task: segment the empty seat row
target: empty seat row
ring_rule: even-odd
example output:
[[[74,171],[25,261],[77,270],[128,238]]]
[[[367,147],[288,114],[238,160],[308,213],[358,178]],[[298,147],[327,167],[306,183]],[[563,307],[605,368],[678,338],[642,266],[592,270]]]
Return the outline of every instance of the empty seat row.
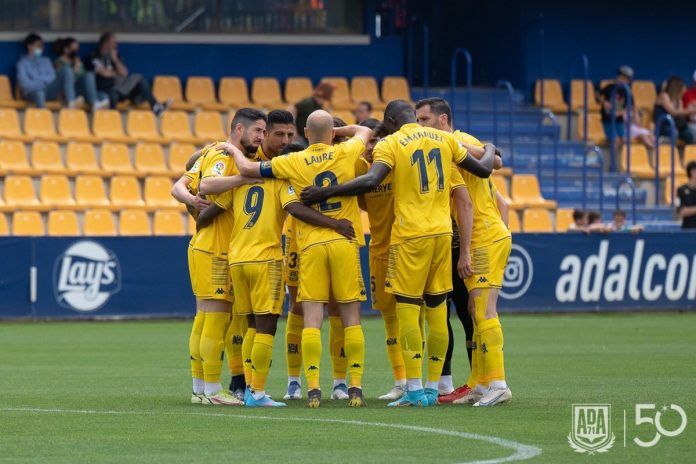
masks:
[[[670,145],[662,144],[658,146],[656,161],[654,156],[650,156],[646,147],[640,144],[632,144],[630,152],[630,175],[642,179],[654,179],[656,175],[656,168],[659,168],[659,177],[663,178],[671,175],[672,166],[671,148]],[[684,167],[691,161],[696,161],[696,145],[691,145],[685,146],[684,153],[684,159],[682,160],[677,149],[675,147],[674,158],[674,166],[676,174],[683,173]],[[623,145],[621,155],[621,167],[623,171],[628,172],[628,147]]]
[[[152,225],[148,214],[144,210],[131,209],[121,211],[118,217],[118,228],[113,214],[108,210],[102,209],[86,210],[82,220],[82,228],[77,214],[73,211],[52,211],[48,213],[45,226],[41,213],[34,211],[18,211],[13,213],[11,219],[11,228],[5,215],[0,212],[0,235],[29,236],[82,236],[113,236],[117,235],[128,236],[173,235],[191,235],[195,230],[195,223],[189,215],[185,220],[183,214],[177,211],[165,210],[155,212],[152,219]]]
[[[563,96],[562,87],[560,81],[553,79],[536,80],[534,97],[535,105],[540,106],[542,85],[544,93],[544,106],[558,112],[564,112],[568,110],[568,106]],[[636,108],[641,109],[652,110],[657,98],[657,93],[653,81],[635,80],[631,84],[631,91]],[[570,82],[570,108],[575,111],[584,107],[584,81],[581,79],[575,79]],[[589,111],[599,111],[600,107],[598,102],[593,83],[587,80],[587,106]],[[613,82],[613,80],[603,80],[600,84],[600,89]]]
[[[162,208],[182,210],[186,209],[171,196],[172,181],[167,177],[153,176],[146,178],[142,189],[137,178],[130,176],[113,176],[109,183],[109,195],[107,196],[105,184],[101,177],[88,175],[78,176],[75,180],[74,196],[68,177],[63,175],[44,175],[40,181],[38,197],[31,177],[23,175],[11,175],[4,179],[3,195],[0,199],[0,210],[11,211],[18,209],[25,209],[39,211],[46,211],[50,209],[83,209],[100,207],[116,210],[127,208],[139,208],[151,211]]]
[[[91,174],[105,176],[120,174],[142,177],[149,175],[167,175],[171,177],[178,177],[184,172],[186,163],[197,148],[192,144],[184,143],[173,143],[169,148],[168,159],[166,159],[162,146],[154,143],[140,143],[135,146],[134,162],[132,164],[128,146],[124,144],[107,142],[101,145],[99,163],[94,145],[86,142],[71,142],[67,145],[64,164],[58,144],[54,142],[36,142],[32,144],[29,159],[25,143],[17,141],[3,140],[0,143],[0,174],[24,174],[28,175],[55,174],[75,175],[80,174]]]
[[[492,180],[496,188],[508,203],[512,209],[521,209],[531,207],[549,209],[555,209],[557,205],[555,201],[543,198],[537,177],[532,174],[516,174],[511,177],[511,188],[508,189],[507,180],[502,176],[497,174],[492,176]]]

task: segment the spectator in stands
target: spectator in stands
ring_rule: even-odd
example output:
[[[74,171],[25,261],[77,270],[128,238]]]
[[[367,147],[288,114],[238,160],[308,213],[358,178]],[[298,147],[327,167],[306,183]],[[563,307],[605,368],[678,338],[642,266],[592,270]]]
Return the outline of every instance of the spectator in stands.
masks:
[[[366,101],[363,101],[359,103],[354,111],[354,115],[356,120],[356,123],[359,124],[364,121],[371,118],[372,106],[370,102]]]
[[[688,178],[688,182],[677,189],[677,210],[682,220],[682,229],[696,229],[696,161],[690,161],[686,167],[686,171]]]
[[[636,109],[633,113],[633,118],[630,131],[632,141],[637,140],[643,143],[647,147],[651,149],[655,148],[655,136],[653,132],[646,127],[642,127],[642,117],[643,113]]]
[[[97,50],[90,55],[85,64],[87,69],[95,72],[96,76],[97,89],[109,96],[111,108],[115,108],[120,101],[128,99],[136,105],[143,101],[147,101],[155,114],[159,116],[171,105],[172,101],[159,102],[154,98],[149,85],[143,76],[139,74],[131,74],[119,54],[116,37],[113,33],[105,32],[100,37]]]
[[[624,120],[628,96],[625,88],[619,84],[629,85],[635,73],[631,67],[625,65],[618,68],[616,81],[599,90],[599,97],[601,108],[601,118],[607,140],[617,147],[624,142],[625,132]],[[615,103],[612,103],[612,95],[616,89]],[[613,109],[614,117],[612,120],[612,110]]]
[[[694,138],[689,129],[689,118],[696,113],[696,107],[688,108],[684,107],[682,98],[686,92],[686,84],[680,77],[674,76],[668,79],[663,85],[657,99],[653,114],[656,125],[658,120],[662,115],[669,114],[672,116],[676,127],[678,138],[688,144],[694,142]],[[670,127],[666,124],[662,124],[659,131],[660,137],[669,137],[670,133]]]
[[[61,69],[56,73],[50,59],[43,55],[44,43],[41,37],[35,33],[31,33],[24,40],[26,55],[22,56],[17,64],[17,79],[22,95],[27,99],[35,103],[37,107],[44,108],[47,100],[57,100],[60,96],[69,108],[80,107],[83,99],[76,97],[73,75],[69,68]]]
[[[313,95],[297,102],[292,109],[295,115],[297,130],[298,141],[303,142],[306,147],[308,143],[304,135],[304,130],[308,116],[313,112],[319,109],[323,109],[330,101],[333,94],[334,86],[328,82],[320,82],[314,89]]]
[[[686,91],[682,97],[682,103],[684,108],[688,109],[692,109],[696,108],[696,72],[695,70],[692,79],[692,86]],[[693,138],[696,139],[696,113],[692,113],[689,119],[689,130]]]
[[[74,37],[67,37],[65,38],[58,38],[54,43],[54,50],[57,56],[54,62],[55,69],[59,73],[64,72],[66,77],[74,82],[73,98],[75,93],[84,98],[94,111],[109,106],[109,100],[106,94],[98,95],[96,86],[95,73],[86,71],[82,62],[79,56],[79,44]],[[69,85],[68,90],[73,89],[73,85]]]
[[[574,209],[573,214],[573,221],[568,228],[568,232],[584,232],[588,224],[588,213],[580,209]]]
[[[613,222],[609,225],[611,230],[615,232],[623,232],[638,233],[643,231],[644,229],[642,225],[634,225],[629,227],[626,223],[626,215],[625,211],[621,210],[616,210],[613,214]]]
[[[597,211],[589,211],[588,214],[588,224],[585,230],[588,233],[608,233],[612,229],[601,221],[601,213]]]

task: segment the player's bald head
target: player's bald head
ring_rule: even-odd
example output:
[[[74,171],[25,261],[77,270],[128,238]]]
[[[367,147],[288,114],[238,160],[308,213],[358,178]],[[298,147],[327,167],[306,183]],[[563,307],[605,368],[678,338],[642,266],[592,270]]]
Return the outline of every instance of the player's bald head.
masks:
[[[310,143],[322,142],[327,143],[326,140],[330,141],[333,137],[333,132],[334,124],[333,117],[327,112],[323,110],[316,110],[308,116],[305,130],[305,134]]]
[[[415,109],[411,104],[403,100],[391,100],[388,104],[385,110],[384,117],[384,124],[390,134],[399,129],[404,124],[416,122]]]

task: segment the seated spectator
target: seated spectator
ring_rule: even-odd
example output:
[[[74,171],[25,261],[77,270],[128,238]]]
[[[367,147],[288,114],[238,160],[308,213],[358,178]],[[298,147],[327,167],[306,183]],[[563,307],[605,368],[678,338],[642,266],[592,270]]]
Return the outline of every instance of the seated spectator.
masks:
[[[624,117],[627,104],[627,94],[626,89],[622,86],[616,86],[619,84],[629,85],[634,76],[634,72],[632,68],[624,65],[618,69],[615,82],[608,85],[601,89],[600,88],[599,97],[601,108],[601,118],[607,140],[611,143],[614,143],[616,147],[623,143],[625,135]],[[612,120],[612,109],[614,105],[612,102],[612,94],[616,88],[614,117]]]
[[[688,182],[677,189],[677,210],[682,220],[682,229],[696,229],[696,161],[690,161],[686,167],[686,171],[688,178]]]
[[[79,56],[79,44],[75,38],[69,37],[56,39],[54,46],[54,51],[58,56],[54,62],[55,69],[59,73],[64,72],[65,78],[73,81],[75,85],[68,85],[68,90],[72,90],[71,100],[75,99],[74,95],[76,94],[84,98],[94,111],[109,106],[109,98],[104,93],[100,96],[97,92],[95,76],[93,72],[86,71],[82,62]]]
[[[359,103],[354,111],[354,115],[356,120],[356,123],[359,124],[364,121],[371,118],[372,107],[371,102],[363,101]]]
[[[695,70],[692,79],[692,86],[686,91],[682,97],[682,103],[684,108],[688,110],[696,108],[696,72]],[[689,118],[689,122],[688,126],[692,136],[696,141],[696,113],[692,113]]]
[[[659,118],[665,114],[670,114],[674,121],[676,128],[678,138],[688,144],[694,142],[693,134],[689,130],[689,118],[696,113],[696,107],[684,108],[682,98],[686,91],[686,85],[680,77],[673,76],[668,79],[662,87],[657,99],[653,115],[656,125]],[[670,137],[670,127],[666,124],[662,124],[658,132],[661,137]]]
[[[637,110],[633,112],[633,118],[631,125],[630,133],[632,141],[637,140],[643,143],[647,147],[651,149],[655,148],[655,137],[653,131],[647,128],[642,126],[642,112]]]
[[[31,33],[24,40],[26,55],[22,56],[17,64],[17,81],[23,97],[34,103],[40,108],[44,108],[47,100],[57,100],[60,96],[69,108],[80,107],[83,99],[76,97],[73,74],[69,68],[61,69],[56,73],[49,58],[43,56],[44,43],[41,37],[35,33]]]
[[[320,82],[313,91],[313,95],[297,102],[292,109],[295,115],[295,119],[297,128],[297,139],[306,146],[308,142],[305,137],[304,132],[308,116],[313,112],[319,109],[323,109],[330,101],[333,94],[334,86],[328,82]]]
[[[609,226],[611,231],[618,232],[626,232],[635,233],[642,232],[644,229],[642,225],[634,225],[629,227],[626,223],[626,215],[625,211],[621,210],[616,210],[613,214],[613,222]]]
[[[588,213],[582,210],[578,209],[574,209],[573,214],[573,222],[568,226],[568,232],[584,232],[588,224]]]
[[[106,93],[109,97],[111,108],[115,108],[120,101],[128,99],[135,105],[147,100],[155,114],[159,116],[172,104],[171,100],[164,103],[159,102],[154,98],[149,85],[143,76],[139,74],[130,74],[118,52],[117,41],[113,33],[107,32],[102,34],[99,40],[98,49],[89,56],[85,64],[87,70],[94,71],[96,75],[97,90]]]
[[[611,228],[609,227],[601,221],[601,213],[597,211],[589,211],[588,214],[588,224],[585,230],[588,233],[606,233],[611,231]]]

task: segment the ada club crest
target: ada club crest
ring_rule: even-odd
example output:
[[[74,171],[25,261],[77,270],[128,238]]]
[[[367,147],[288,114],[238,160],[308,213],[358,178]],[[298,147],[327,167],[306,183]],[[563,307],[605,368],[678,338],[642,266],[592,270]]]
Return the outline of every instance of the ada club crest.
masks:
[[[588,453],[590,454],[607,452],[613,445],[615,441],[615,437],[611,430],[611,404],[572,404],[572,428],[567,438],[570,445],[573,450],[579,453]]]
[[[120,290],[121,273],[118,261],[114,253],[96,242],[88,240],[84,240],[72,244],[56,261],[54,268],[54,289],[56,300],[61,306],[81,312],[87,312],[97,310],[107,302],[111,296]]]

